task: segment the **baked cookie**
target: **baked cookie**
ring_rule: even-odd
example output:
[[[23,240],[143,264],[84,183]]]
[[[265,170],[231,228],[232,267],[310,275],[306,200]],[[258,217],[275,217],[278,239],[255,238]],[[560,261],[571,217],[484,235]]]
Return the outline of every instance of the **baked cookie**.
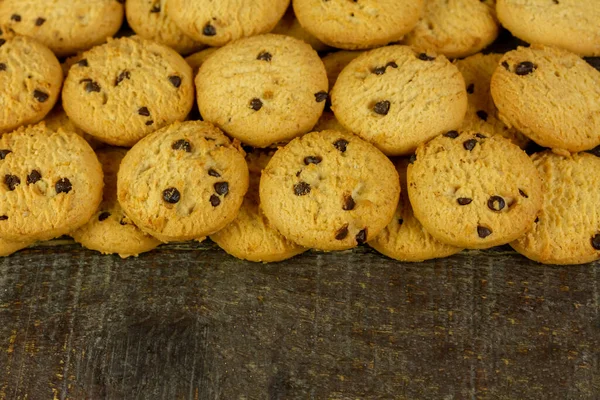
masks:
[[[514,128],[508,128],[498,117],[498,111],[495,105],[490,92],[490,84],[492,76],[500,61],[502,54],[489,54],[485,55],[480,53],[460,60],[455,60],[454,63],[464,77],[467,89],[468,103],[467,112],[461,126],[460,130],[478,132],[488,136],[498,134],[503,136],[509,139],[522,148],[525,148],[530,141],[527,137],[523,135]]]
[[[194,99],[193,77],[191,69],[182,57],[173,50],[163,45],[137,37],[110,40],[107,44],[95,48],[83,54],[81,60],[70,68],[63,90],[63,106],[67,114],[77,126],[105,143],[120,146],[131,146],[148,134],[173,122],[185,119],[192,107]]]
[[[117,175],[121,161],[128,151],[122,148],[105,148],[96,153],[104,171],[104,185],[103,200],[95,214],[86,225],[70,233],[71,237],[88,249],[95,250],[105,254],[118,254],[123,258],[138,255],[156,248],[161,242],[141,231],[127,218],[117,200]]]
[[[262,210],[270,222],[282,235],[304,247],[328,251],[349,249],[369,241],[378,235],[392,219],[398,201],[400,190],[398,175],[392,163],[376,148],[352,134],[335,131],[323,131],[311,133],[296,139],[277,151],[263,172],[260,184],[260,198]]]
[[[185,58],[185,60],[192,69],[195,76],[201,66],[206,60],[209,56],[213,54],[213,53],[220,48],[214,47],[210,47],[203,50],[193,54]]]
[[[4,0],[0,2],[0,24],[6,25],[19,34],[29,36],[46,45],[59,57],[67,56],[103,43],[117,32],[122,24],[124,13],[123,5],[124,1],[117,0]]]
[[[61,129],[65,131],[72,132],[77,134],[86,140],[92,149],[96,149],[102,145],[101,143],[97,141],[94,137],[86,133],[74,124],[69,118],[64,111],[61,104],[57,104],[54,108],[43,120],[47,129],[55,132]]]
[[[600,9],[600,3],[596,0],[496,0],[497,4],[496,8],[499,20],[513,35],[529,43],[536,43],[560,47],[580,55],[595,56],[600,55]]]
[[[293,0],[294,11],[301,25],[313,35],[323,42],[334,47],[351,50],[372,48],[400,40],[407,33],[413,29],[423,12],[423,0],[374,0],[349,1]]]
[[[183,31],[193,38],[210,46],[222,46],[236,39],[257,35],[271,31],[282,17],[288,7],[290,0],[222,0],[218,1],[208,0],[167,0],[170,15]]]
[[[365,52],[359,51],[346,51],[342,50],[336,52],[330,53],[322,58],[323,63],[325,67],[330,89],[333,88],[341,71],[353,60]]]
[[[144,138],[129,151],[123,160],[118,175],[118,200],[127,216],[141,229],[164,242],[198,239],[217,232],[235,219],[248,187],[248,169],[243,155],[219,129],[206,122],[192,121],[181,123],[175,123]]]
[[[499,34],[499,28],[495,13],[495,0],[426,0],[424,15],[419,21],[413,30],[405,36],[403,43],[414,47],[422,51],[429,51],[447,56],[449,58],[455,58],[464,57],[478,52],[493,42]]]
[[[288,259],[307,250],[285,238],[271,226],[260,209],[259,186],[261,174],[271,158],[273,151],[268,152],[264,151],[254,150],[246,155],[250,175],[249,188],[236,219],[225,228],[209,237],[229,254],[238,258],[255,262],[276,262]]]
[[[600,144],[600,73],[578,56],[565,50],[539,45],[528,47],[521,47],[504,55],[492,78],[491,85],[491,92],[494,101],[500,112],[499,117],[509,126],[514,127],[540,145],[560,151],[575,152],[591,149]]]
[[[344,132],[349,132],[339,123],[332,111],[324,111],[322,115],[317,123],[313,129],[314,131],[333,130]]]
[[[402,159],[397,162],[396,167],[400,178],[401,190],[401,194],[397,209],[393,219],[388,225],[376,238],[369,242],[369,245],[379,252],[391,258],[402,261],[417,262],[437,258],[448,257],[461,251],[461,248],[448,245],[440,242],[431,236],[414,216],[408,197],[406,182],[406,172],[408,164],[408,159]]]
[[[289,140],[307,132],[315,125],[323,110],[327,97],[327,78],[324,66],[317,54],[308,44],[288,36],[268,34],[239,40],[220,49],[211,55],[200,68],[196,78],[197,98],[200,112],[204,119],[215,124],[231,136],[255,147],[266,147],[274,143]]]
[[[5,257],[30,246],[34,243],[36,243],[32,241],[28,242],[8,241],[10,240],[0,239],[0,257]]]
[[[103,176],[101,167],[93,151],[84,139],[74,133],[61,130],[55,132],[46,128],[43,122],[37,125],[19,129],[0,138],[0,176],[2,180],[0,187],[0,237],[7,240],[20,241],[47,240],[67,233],[83,225],[91,218],[102,198]]]
[[[530,227],[542,205],[542,184],[535,167],[525,152],[508,140],[498,135],[487,138],[478,133],[450,131],[418,147],[413,164],[409,165],[407,174],[408,192],[415,216],[429,233],[440,241],[453,246],[480,249],[508,243],[523,235]]]
[[[581,264],[600,259],[600,214],[599,210],[600,200],[600,177],[590,172],[600,170],[600,159],[592,154],[580,153],[565,157],[547,151],[531,156],[543,181],[544,195],[543,205],[538,217],[529,232],[510,244],[516,251],[535,261],[548,264]]]
[[[23,125],[37,123],[51,110],[58,98],[61,88],[63,77],[62,70],[58,61],[52,52],[45,46],[28,37],[14,35],[0,29],[0,88],[0,101],[3,111],[0,115],[0,133],[9,132]]]
[[[367,52],[349,63],[340,74],[331,94],[332,109],[340,123],[350,131],[355,133],[373,144],[388,155],[407,155],[412,153],[418,145],[444,132],[458,128],[463,120],[467,107],[467,96],[464,80],[458,69],[443,56],[437,56],[427,53],[419,53],[406,46],[388,46]]]
[[[127,0],[126,5],[126,15],[129,26],[140,36],[150,40],[152,40],[170,47],[182,54],[188,54],[201,49],[203,45],[185,34],[170,17],[170,13],[167,4],[167,0]]]
[[[282,18],[271,32],[271,33],[284,35],[294,37],[307,43],[316,51],[321,52],[326,51],[331,48],[326,45],[302,27],[294,14],[293,7],[290,6]]]

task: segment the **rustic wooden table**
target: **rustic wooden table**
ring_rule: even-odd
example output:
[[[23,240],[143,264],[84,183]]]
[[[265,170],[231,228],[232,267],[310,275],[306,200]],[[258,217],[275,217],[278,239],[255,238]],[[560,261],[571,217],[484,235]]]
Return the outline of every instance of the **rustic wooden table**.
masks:
[[[263,265],[237,261],[209,243],[164,246],[152,253],[124,261],[112,256],[103,256],[74,245],[28,249],[0,262],[0,399],[428,399],[600,399],[600,363],[599,264],[564,267],[535,265],[507,248],[465,252],[448,259],[417,264],[403,264],[378,255],[365,246],[350,252],[327,254],[311,252],[280,264]]]

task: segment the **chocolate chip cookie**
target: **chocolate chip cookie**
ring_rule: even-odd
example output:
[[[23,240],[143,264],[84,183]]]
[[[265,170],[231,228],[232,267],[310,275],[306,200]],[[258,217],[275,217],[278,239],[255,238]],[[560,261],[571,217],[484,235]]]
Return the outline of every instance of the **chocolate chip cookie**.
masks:
[[[340,123],[347,129],[373,144],[388,155],[407,155],[412,153],[418,145],[444,132],[458,128],[463,120],[467,107],[467,96],[464,80],[458,69],[444,57],[428,53],[419,53],[406,46],[389,46],[369,51],[353,60],[342,70],[332,91],[332,109]]]
[[[323,64],[315,51],[307,44],[297,39],[281,35],[268,34],[239,40],[216,51],[202,65],[196,77],[197,98],[200,112],[204,119],[218,126],[229,135],[255,147],[266,147],[274,143],[288,140],[312,130],[322,112],[328,96],[327,76]]]
[[[67,114],[75,124],[91,135],[106,143],[118,146],[131,146],[148,134],[177,121],[185,119],[192,107],[194,99],[193,77],[191,69],[182,57],[173,50],[163,45],[138,37],[131,37],[112,40],[83,54],[80,60],[70,68],[63,90],[63,106]]]
[[[93,137],[85,132],[74,124],[69,118],[64,111],[61,104],[57,104],[51,112],[45,117],[43,121],[48,129],[52,131],[57,131],[60,129],[75,133],[84,138],[93,149],[99,148],[102,144]]]
[[[407,173],[408,192],[415,216],[427,231],[439,241],[456,247],[475,248],[487,248],[507,243],[517,239],[530,229],[542,204],[542,183],[535,167],[525,152],[507,139],[497,135],[490,137],[477,133],[451,131],[419,147]]]
[[[118,200],[127,216],[142,230],[164,242],[181,241],[203,238],[220,230],[235,219],[248,187],[248,168],[242,154],[220,130],[209,123],[198,121],[175,123],[144,138],[129,151],[123,160],[118,175]]]
[[[277,151],[263,172],[260,184],[260,198],[262,210],[271,224],[285,237],[302,246],[328,251],[349,249],[369,241],[378,235],[392,219],[399,198],[400,190],[398,175],[392,163],[376,148],[352,134],[335,131],[323,131],[311,133],[296,139]]]

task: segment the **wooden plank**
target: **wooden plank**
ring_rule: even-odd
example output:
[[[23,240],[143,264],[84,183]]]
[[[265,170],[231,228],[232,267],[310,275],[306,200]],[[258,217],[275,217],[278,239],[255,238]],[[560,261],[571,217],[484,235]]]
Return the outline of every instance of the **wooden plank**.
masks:
[[[0,261],[0,399],[348,399],[483,398],[520,399],[559,398],[597,399],[600,392],[598,265],[553,267],[534,264],[505,248],[484,252],[465,252],[449,259],[416,264],[404,264],[382,257],[367,248],[332,254],[309,253],[280,264],[263,265],[237,261],[208,243],[165,246],[150,254],[124,261],[87,251],[75,245],[34,248]]]

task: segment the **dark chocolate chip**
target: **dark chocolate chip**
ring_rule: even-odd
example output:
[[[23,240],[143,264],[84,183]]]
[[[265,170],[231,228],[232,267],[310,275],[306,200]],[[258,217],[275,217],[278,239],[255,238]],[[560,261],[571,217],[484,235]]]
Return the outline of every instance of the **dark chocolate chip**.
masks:
[[[397,68],[398,68],[398,66],[395,62],[391,61],[392,62],[388,62],[386,65],[386,67]]]
[[[28,174],[27,179],[27,184],[34,184],[40,180],[41,180],[42,177],[39,171],[35,170],[32,170],[30,174]]]
[[[109,218],[112,215],[108,212],[103,212],[98,216],[98,220],[101,221],[103,221]]]
[[[474,139],[468,139],[470,140],[466,140],[463,144],[463,146],[466,150],[471,151],[474,149],[477,143],[478,142]]]
[[[510,67],[507,61],[503,61],[501,64],[506,70],[510,71]]]
[[[491,197],[490,197],[487,204],[489,209],[493,211],[500,211],[504,209],[506,205],[505,201],[502,197],[498,196],[493,196]]]
[[[367,239],[368,232],[367,228],[365,228],[357,233],[356,238],[355,236],[358,245],[362,245],[362,244],[366,243]]]
[[[15,21],[16,22],[21,22],[21,16],[17,14],[13,14],[12,16],[11,14],[11,20]]]
[[[408,164],[413,164],[417,159],[417,158],[416,154],[412,154],[409,158]]]
[[[67,178],[63,178],[58,181],[57,181],[55,185],[55,189],[57,194],[64,193],[69,193],[72,189],[72,185],[69,179]]]
[[[462,206],[468,205],[468,204],[472,203],[472,199],[470,198],[458,198],[457,201],[458,204]]]
[[[172,75],[168,77],[168,78],[171,83],[175,88],[179,88],[181,85],[182,81],[181,77],[180,77],[176,75]]]
[[[177,188],[171,187],[166,189],[162,192],[162,197],[164,201],[171,204],[175,204],[179,202],[181,198],[181,195]]]
[[[125,220],[125,217],[122,217],[120,221],[120,225],[124,226],[128,224]]]
[[[49,94],[46,93],[37,89],[35,91],[34,89],[33,95],[36,100],[41,103],[43,103],[47,101],[49,97]]]
[[[345,224],[344,226],[337,230],[337,231],[335,234],[335,239],[338,240],[344,240],[347,236],[349,232],[348,229],[348,224]]]
[[[153,125],[154,121],[155,120],[148,120],[150,121],[146,121],[145,125],[148,126]]]
[[[343,153],[347,150],[347,146],[349,143],[347,140],[343,139],[337,139],[333,144],[336,149]]]
[[[131,75],[129,71],[125,70],[126,71],[122,71],[117,77],[115,81],[115,86],[118,86],[123,80],[132,78],[131,77]]]
[[[86,92],[90,93],[93,92],[100,92],[101,90],[100,86],[97,83],[90,79],[84,79],[79,82],[81,83],[85,83],[85,88]]]
[[[534,72],[537,67],[536,65],[531,62],[527,61],[518,64],[515,69],[515,73],[520,76],[527,75],[533,72]]]
[[[208,171],[208,175],[214,177],[221,177],[221,175],[215,170],[211,168]]]
[[[467,93],[472,94],[474,93],[474,84],[470,84],[467,88]]]
[[[554,5],[555,4],[559,4],[559,0],[553,0]]]
[[[148,108],[144,106],[145,107],[140,107],[138,110],[138,114],[142,116],[150,116],[150,112]]]
[[[209,23],[208,23],[204,26],[203,31],[203,35],[208,36],[215,36],[216,34],[216,28]]]
[[[435,60],[435,57],[429,56],[425,53],[421,53],[416,57],[419,59],[423,61],[431,61]]]
[[[455,129],[444,134],[443,136],[453,139],[457,138],[459,135],[459,134]]]
[[[44,24],[46,21],[46,19],[40,17],[36,19],[35,24],[36,26],[40,26]]]
[[[218,182],[214,184],[214,186],[215,192],[219,195],[227,195],[229,190],[229,186],[228,182]]]
[[[213,207],[216,207],[220,205],[221,204],[221,200],[220,199],[217,195],[213,194],[210,198],[210,202]]]
[[[476,133],[476,135],[475,136],[482,139],[486,139],[487,137],[487,136],[480,133]]]
[[[6,40],[2,38],[0,38],[0,46],[4,45],[6,42]]]
[[[383,115],[387,115],[389,111],[391,103],[389,101],[385,100],[383,101],[377,102],[373,108],[373,111],[378,114]]]
[[[324,91],[320,91],[320,92],[314,94],[315,98],[315,99],[317,102],[321,102],[326,101],[328,97],[328,93]]]
[[[484,121],[487,121],[488,117],[488,113],[483,110],[478,110],[476,113],[479,118]]]
[[[398,221],[397,221],[400,226],[403,225],[404,221],[403,218],[399,218]]]
[[[595,250],[600,250],[600,234],[596,234],[591,238],[591,242],[592,246]]]
[[[519,189],[519,193],[522,197],[527,198],[529,198],[529,196],[521,189]]]
[[[322,157],[318,156],[307,156],[309,157],[305,157],[304,160],[305,165],[313,164],[317,164],[321,163],[322,159]]]
[[[160,3],[157,3],[153,5],[150,11],[152,13],[159,13],[161,11],[161,7]]]
[[[257,98],[253,98],[250,102],[249,107],[255,111],[259,111],[262,108],[263,104],[261,100]]]
[[[539,221],[539,217],[536,217],[535,221],[533,222],[537,224]]]
[[[266,51],[264,51],[258,54],[260,55],[257,56],[257,60],[266,61],[268,62],[272,60],[272,54]]]
[[[477,229],[478,236],[483,239],[491,235],[492,234],[492,230],[486,227],[480,226],[478,226]]]
[[[345,195],[344,198],[344,202],[343,207],[342,207],[344,211],[349,211],[354,209],[356,204],[352,196],[350,195]]]
[[[13,175],[7,174],[6,176],[5,174],[4,182],[10,191],[11,191],[15,190],[16,186],[20,185],[21,181],[19,177],[15,175]]]
[[[192,147],[190,142],[184,139],[180,139],[172,143],[172,146],[171,146],[173,150],[182,150],[188,153],[192,151]]]
[[[7,65],[4,63],[0,63],[0,71],[6,71],[7,69]]]
[[[0,151],[0,160],[4,160],[8,154],[12,153],[12,151],[11,150],[3,149],[1,150]]]
[[[87,59],[83,59],[77,62],[78,67],[79,66],[82,67],[88,67],[89,65],[88,61]]]
[[[381,75],[385,74],[386,70],[386,67],[384,66],[382,67],[376,67],[371,71],[376,75]]]
[[[3,215],[1,216],[0,217],[0,221],[4,221],[8,220],[8,216],[4,215]]]
[[[311,191],[311,185],[305,182],[300,182],[294,185],[294,192],[296,196],[303,196],[309,194]]]

